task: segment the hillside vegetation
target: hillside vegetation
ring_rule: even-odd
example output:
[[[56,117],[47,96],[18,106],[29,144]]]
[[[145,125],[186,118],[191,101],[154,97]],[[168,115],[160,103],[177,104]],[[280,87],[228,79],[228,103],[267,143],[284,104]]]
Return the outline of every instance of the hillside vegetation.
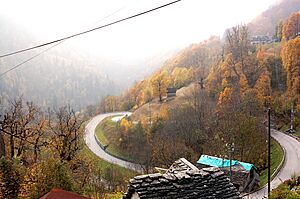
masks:
[[[280,22],[285,21],[291,14],[295,12],[300,11],[300,1],[298,0],[280,0],[274,5],[255,18],[248,24],[251,35],[267,35],[271,36],[275,35],[276,30],[276,26],[280,24]]]
[[[134,112],[130,118],[124,119],[119,123],[119,137],[116,142],[122,150],[139,158],[138,162],[142,162],[144,165],[166,167],[179,157],[185,157],[195,163],[202,153],[224,157],[228,156],[226,144],[235,142],[235,151],[234,158],[243,161],[255,164],[259,171],[263,171],[266,167],[266,154],[265,111],[267,107],[271,107],[275,122],[279,128],[289,122],[289,115],[292,106],[300,111],[300,79],[299,75],[300,70],[297,61],[299,59],[300,39],[297,28],[294,24],[300,21],[299,13],[294,13],[285,21],[281,33],[283,42],[256,46],[251,44],[249,32],[247,26],[237,26],[230,29],[226,32],[226,39],[224,43],[215,37],[201,43],[192,45],[180,52],[173,58],[167,61],[162,68],[142,81],[138,82],[121,96],[111,96],[105,99],[99,108],[100,111],[130,110]],[[166,98],[166,91],[169,86],[179,89],[175,98]],[[299,129],[299,120],[295,119],[295,127]]]
[[[168,168],[176,160],[183,157],[195,164],[201,154],[205,154],[228,158],[228,144],[234,146],[233,158],[245,162],[253,163],[262,175],[266,167],[267,160],[266,108],[271,107],[272,113],[272,122],[279,128],[285,127],[289,123],[291,110],[295,109],[296,113],[300,113],[300,69],[299,65],[300,55],[300,13],[293,13],[275,30],[281,41],[275,43],[256,45],[250,44],[250,35],[248,27],[244,25],[233,27],[226,31],[224,41],[217,37],[212,37],[206,41],[189,46],[170,59],[158,70],[141,81],[137,82],[120,96],[109,95],[97,107],[97,112],[110,112],[120,110],[129,110],[134,112],[132,116],[104,127],[113,131],[113,137],[103,134],[107,139],[112,138],[114,147],[131,157],[143,166],[146,173],[153,167]],[[116,197],[120,198],[120,191],[125,191],[128,179],[135,174],[100,160],[84,146],[84,129],[83,121],[88,119],[70,107],[59,105],[69,99],[81,106],[97,101],[99,96],[106,94],[102,89],[113,91],[113,84],[108,77],[101,72],[92,68],[83,58],[72,62],[62,54],[55,56],[49,53],[39,61],[24,70],[17,70],[0,79],[0,91],[3,98],[13,97],[26,92],[32,100],[37,98],[36,91],[46,96],[38,101],[38,105],[20,98],[0,104],[0,198],[39,198],[54,187],[60,188],[95,198]],[[279,197],[290,194],[292,198],[297,198],[296,192],[290,190],[300,186],[294,181],[283,185],[283,191],[278,192]],[[14,60],[8,59],[0,59],[1,71],[27,57],[20,56]],[[166,91],[169,86],[178,89],[176,97],[166,98]],[[8,25],[4,27],[0,35],[4,41],[11,32]],[[12,51],[14,43],[0,42],[0,46]],[[295,130],[299,132],[300,121],[298,116],[294,122]],[[48,101],[61,108],[47,108]],[[24,35],[12,37],[17,40],[28,36],[24,31]],[[281,151],[274,155],[279,159]],[[86,109],[90,111],[95,108],[90,106]],[[56,96],[57,102],[51,97]],[[53,89],[57,86],[63,88]]]
[[[69,47],[72,46],[68,40],[21,65],[14,70],[0,77],[0,106],[8,106],[9,101],[21,96],[28,101],[33,101],[44,108],[51,107],[57,108],[69,104],[77,110],[81,110],[87,106],[97,104],[107,95],[115,95],[132,84],[135,80],[143,78],[147,74],[152,73],[162,62],[169,54],[163,53],[159,56],[148,58],[146,60],[135,63],[119,63],[103,57],[100,51],[97,56],[89,54],[83,50]],[[4,54],[43,43],[46,39],[36,38],[24,27],[1,15],[0,12],[0,24],[1,28],[0,37],[2,41],[0,44],[0,55]],[[0,74],[10,69],[39,54],[51,46],[48,46],[41,49],[23,53],[10,57],[1,58],[0,63]],[[142,63],[145,67],[139,67]]]

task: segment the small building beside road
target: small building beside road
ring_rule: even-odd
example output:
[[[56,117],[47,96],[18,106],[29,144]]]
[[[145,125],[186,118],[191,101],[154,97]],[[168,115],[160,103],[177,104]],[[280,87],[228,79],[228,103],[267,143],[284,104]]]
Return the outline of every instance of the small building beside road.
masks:
[[[254,165],[249,163],[241,162],[236,160],[232,160],[231,163],[232,182],[239,191],[243,193],[248,193],[254,190],[259,187],[260,181],[259,175]],[[206,155],[201,155],[200,159],[197,162],[197,164],[198,168],[217,167],[221,169],[229,178],[230,176],[230,160]]]

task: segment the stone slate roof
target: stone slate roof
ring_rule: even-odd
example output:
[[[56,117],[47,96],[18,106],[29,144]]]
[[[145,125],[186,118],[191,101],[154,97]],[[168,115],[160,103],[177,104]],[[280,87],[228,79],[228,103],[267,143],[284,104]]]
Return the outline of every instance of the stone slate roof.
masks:
[[[128,199],[137,194],[141,198],[162,198],[166,199],[177,198],[184,198],[215,199],[239,199],[241,198],[240,194],[224,173],[220,169],[216,167],[204,168],[200,170],[183,158],[181,158],[172,165],[167,172],[163,174],[159,173],[137,176],[130,180],[127,192],[123,197],[123,199]]]
[[[194,170],[198,170],[198,168],[194,165],[192,164],[184,158],[180,158],[180,159],[174,162],[168,170],[167,173],[182,172]]]

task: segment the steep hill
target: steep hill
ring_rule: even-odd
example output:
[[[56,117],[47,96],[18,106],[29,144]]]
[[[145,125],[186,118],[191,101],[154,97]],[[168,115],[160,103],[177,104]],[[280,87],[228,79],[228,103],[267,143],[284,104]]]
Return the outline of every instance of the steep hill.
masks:
[[[94,66],[96,64],[75,51],[67,51],[60,48],[58,50],[54,49],[47,52],[25,64],[19,68],[5,75],[0,78],[0,95],[4,100],[12,100],[16,97],[22,96],[26,99],[42,106],[50,106],[56,107],[68,104],[77,109],[79,109],[89,104],[96,103],[110,91],[115,94],[116,88],[112,80]],[[13,23],[4,17],[0,17],[0,25],[3,31],[0,32],[0,37],[2,41],[0,44],[1,54],[4,54],[22,48],[35,45],[41,41],[32,37],[32,35],[21,26]],[[37,50],[9,57],[1,58],[0,63],[0,72],[2,73],[19,64],[31,57],[41,52],[44,49]]]
[[[210,66],[215,64],[217,60],[221,57],[221,42],[219,37],[213,36],[210,38],[202,42],[193,44],[180,51],[172,57],[166,61],[162,68],[164,69],[164,68],[170,71],[177,67],[194,68],[201,68],[201,75],[206,76],[208,71],[209,71]]]
[[[169,56],[168,54],[162,54],[158,57],[152,57],[145,61],[141,61],[137,63],[120,63],[106,59],[99,52],[99,56],[94,56],[75,48],[71,49],[68,42],[62,44],[46,52],[25,64],[19,68],[1,77],[0,78],[0,105],[4,101],[10,100],[20,96],[41,106],[57,107],[62,105],[69,104],[78,110],[88,105],[99,103],[103,97],[119,93],[136,81],[153,72],[156,68],[162,64],[162,60]],[[39,44],[45,41],[44,39],[35,37],[30,33],[28,29],[19,24],[15,23],[10,19],[0,14],[0,25],[1,29],[0,36],[1,40],[0,45],[0,54],[5,54],[10,52]],[[44,48],[8,57],[0,58],[0,73],[4,72],[41,52]]]
[[[248,24],[249,29],[252,35],[268,35],[273,36],[274,34],[276,25],[282,20],[286,20],[289,15],[294,12],[296,12],[300,10],[300,0],[280,0],[279,2],[272,6],[254,19],[253,20],[253,21]]]
[[[211,68],[219,62],[222,56],[222,45],[219,37],[212,37],[209,39],[199,43],[193,44],[178,52],[173,57],[169,59],[156,71],[141,81],[137,82],[121,96],[111,102],[111,99],[103,100],[103,102],[100,106],[100,111],[110,111],[118,109],[121,110],[127,110],[139,108],[141,106],[157,97],[153,88],[155,83],[162,84],[157,81],[167,82],[168,85],[164,85],[164,87],[173,87],[179,89],[189,85],[190,83],[202,80],[206,78]],[[159,88],[158,90],[164,92],[167,88]],[[166,95],[166,93],[162,93],[162,97]]]
[[[142,118],[147,118],[151,113],[152,117],[155,117],[159,115],[161,110],[162,110],[166,107],[170,110],[176,110],[176,108],[181,107],[186,103],[187,103],[191,102],[196,89],[199,89],[199,85],[194,84],[196,83],[191,83],[190,85],[180,88],[176,93],[176,97],[164,98],[164,103],[161,103],[156,99],[143,105],[133,112],[133,114],[129,117],[134,121],[138,121]]]

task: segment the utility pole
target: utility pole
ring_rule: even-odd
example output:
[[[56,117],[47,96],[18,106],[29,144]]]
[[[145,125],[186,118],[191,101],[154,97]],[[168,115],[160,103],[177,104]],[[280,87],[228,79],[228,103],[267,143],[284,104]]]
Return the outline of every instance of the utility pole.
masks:
[[[271,110],[272,109],[268,108],[268,197],[270,196],[271,186],[270,187],[271,179],[271,167],[270,169],[271,165]]]
[[[230,163],[230,179],[232,182],[232,161],[233,155],[235,148],[234,147],[234,143],[228,143],[230,144],[226,144],[228,148],[229,157]]]
[[[294,102],[292,102],[291,111],[291,117],[290,115],[291,124],[289,132],[291,133],[295,133],[294,126],[295,115]]]
[[[152,123],[152,119],[151,116],[152,118],[151,107],[151,102],[150,100],[148,104],[149,106],[149,123],[150,127]]]

